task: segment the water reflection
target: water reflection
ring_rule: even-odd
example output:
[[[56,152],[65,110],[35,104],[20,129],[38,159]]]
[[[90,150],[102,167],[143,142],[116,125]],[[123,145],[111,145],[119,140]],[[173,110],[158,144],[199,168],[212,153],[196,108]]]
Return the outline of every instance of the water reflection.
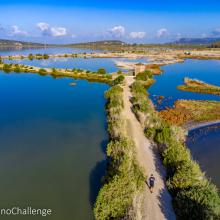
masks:
[[[116,58],[86,58],[88,59],[82,58],[48,58],[50,59],[42,60],[31,60],[27,59],[17,60],[5,60],[5,62],[10,63],[17,63],[34,66],[45,68],[47,67],[50,68],[65,68],[74,69],[72,68],[83,69],[92,71],[96,71],[100,68],[104,68],[109,72],[113,72],[117,71],[120,69],[124,70],[122,71],[126,71],[126,70],[121,68],[116,66],[116,62],[119,61],[136,63],[141,62],[145,62],[146,64],[147,60],[145,59],[136,59]]]
[[[77,219],[88,220],[93,218],[91,205],[100,186],[100,177],[104,175],[105,163],[105,157],[104,150],[107,137],[105,110],[104,111],[105,100],[103,95],[108,86],[96,83],[88,83],[85,81],[77,80],[77,86],[73,87],[68,86],[72,79],[63,78],[55,80],[50,77],[43,77],[31,74],[4,74],[0,71],[0,101],[1,105],[0,112],[0,173],[1,177],[0,186],[0,193],[1,195],[0,206],[5,207],[18,206],[23,207],[30,206],[40,208],[51,208],[53,213],[52,217],[46,217],[46,219],[58,220],[63,219]],[[16,217],[16,220],[31,219],[22,217]],[[15,219],[9,217],[6,219]]]
[[[190,131],[187,141],[187,145],[190,149],[192,153],[194,159],[196,159],[199,163],[201,167],[206,173],[207,176],[212,179],[212,180],[218,187],[220,190],[220,182],[219,167],[220,145],[220,124],[216,124],[218,125],[208,126]]]

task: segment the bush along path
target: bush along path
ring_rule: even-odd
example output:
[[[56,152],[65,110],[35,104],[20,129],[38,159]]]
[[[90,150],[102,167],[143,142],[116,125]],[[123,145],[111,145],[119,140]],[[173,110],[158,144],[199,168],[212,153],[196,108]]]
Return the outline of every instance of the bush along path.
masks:
[[[209,181],[201,170],[199,166],[192,158],[190,152],[184,143],[186,134],[184,130],[177,126],[172,126],[163,121],[158,115],[147,95],[146,88],[146,81],[136,80],[131,87],[133,98],[132,96],[133,110],[143,127],[146,137],[157,143],[159,151],[162,157],[163,163],[167,170],[167,176],[166,185],[173,198],[173,205],[177,218],[177,219],[204,220],[212,220],[219,219],[220,215],[220,198],[216,186]]]
[[[108,118],[108,128],[110,139],[107,149],[108,164],[106,174],[104,179],[103,186],[99,192],[94,208],[95,219],[99,220],[114,219],[141,219],[137,210],[137,197],[144,189],[144,182],[145,178],[142,170],[137,162],[134,142],[126,134],[126,122],[123,117],[124,102],[123,99],[123,89],[121,85],[124,77],[120,77],[120,80],[116,80],[115,85],[108,90],[105,94],[107,101],[106,107]]]
[[[175,219],[175,216],[172,205],[171,197],[166,187],[165,180],[165,170],[162,164],[160,157],[158,153],[154,151],[154,145],[145,137],[142,126],[135,115],[133,111],[133,107],[131,102],[132,98],[132,95],[130,87],[134,82],[134,77],[127,76],[124,88],[124,108],[123,113],[127,123],[127,135],[134,141],[136,148],[137,156],[137,160],[140,165],[144,169],[144,174],[147,178],[146,177],[146,181],[152,173],[156,178],[155,187],[153,194],[151,194],[148,186],[147,182],[145,182],[143,195],[144,199],[141,209],[142,217],[141,219],[158,220],[167,219],[171,220]],[[150,77],[149,81],[152,83],[153,81]],[[145,94],[146,97],[146,91]]]
[[[105,95],[108,101],[106,107],[108,115],[108,129],[110,137],[110,142],[107,147],[108,165],[107,173],[104,180],[104,184],[100,191],[95,204],[94,209],[95,218],[99,219],[151,219],[149,220],[176,219],[172,207],[171,198],[165,186],[164,171],[160,162],[160,158],[154,154],[151,144],[144,135],[142,128],[132,111],[132,105],[130,101],[131,95],[130,89],[129,87],[133,81],[133,77],[126,77],[123,83],[121,79],[119,84],[112,87],[107,91]],[[152,171],[156,178],[156,187],[153,194],[150,193],[146,180]]]

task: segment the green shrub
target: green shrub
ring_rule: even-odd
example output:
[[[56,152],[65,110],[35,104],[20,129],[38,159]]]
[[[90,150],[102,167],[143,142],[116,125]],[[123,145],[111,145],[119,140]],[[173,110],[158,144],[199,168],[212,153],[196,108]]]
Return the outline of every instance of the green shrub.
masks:
[[[122,75],[123,74],[122,70],[118,70],[117,73],[118,75]]]
[[[19,73],[21,72],[21,68],[17,65],[16,67],[15,65],[14,72]]]
[[[204,179],[204,175],[201,171],[199,165],[194,161],[190,160],[184,162],[176,168],[176,172],[167,180],[167,186],[170,191],[175,193],[184,189],[187,189],[188,187],[197,186],[202,183],[202,182]]]
[[[151,105],[148,102],[148,108],[144,107],[149,99],[145,90],[144,80],[148,79],[148,74],[139,74],[137,77],[138,81],[134,82],[131,89],[133,95],[132,102],[136,113],[141,112],[146,114],[145,129],[145,135],[149,138],[154,138],[155,142],[159,144],[163,160],[163,163],[167,169],[167,186],[174,199],[173,203],[177,217],[177,219],[185,220],[186,219],[202,219],[218,219],[220,212],[220,199],[215,186],[209,183],[196,162],[192,160],[190,152],[184,145],[183,143],[186,133],[180,128],[167,125],[162,119],[158,117]],[[151,126],[147,127],[149,124],[149,120]]]
[[[166,145],[170,143],[171,141],[171,131],[170,127],[163,127],[165,128],[158,129],[155,136],[155,139],[154,139],[157,143],[162,144],[166,144]]]
[[[152,79],[153,75],[151,71],[147,70],[143,72],[137,74],[136,79],[137,80],[148,81],[146,80]]]
[[[49,55],[47,54],[43,54],[43,59],[49,59]]]
[[[104,185],[99,192],[94,208],[95,219],[99,220],[114,219],[121,219],[126,218],[130,209],[131,208],[134,196],[141,190],[144,184],[144,179],[143,172],[136,162],[135,151],[135,147],[133,142],[129,138],[125,137],[123,133],[124,125],[124,120],[121,115],[121,113],[123,106],[123,96],[122,98],[123,89],[118,85],[117,85],[110,88],[105,94],[106,99],[108,100],[107,104],[108,122],[108,129],[110,134],[111,140],[107,147],[107,154],[109,163],[107,169],[107,174],[104,179]]]
[[[43,68],[39,69],[38,73],[41,75],[47,75],[47,70],[45,69],[41,69]]]
[[[147,138],[148,138],[152,140],[153,140],[156,134],[156,129],[154,128],[146,128],[144,132]]]
[[[144,97],[147,96],[147,92],[143,85],[138,81],[136,81],[132,84],[131,89],[131,90],[135,97],[138,93],[138,95],[143,95]]]
[[[173,176],[177,169],[184,163],[185,163],[190,160],[190,153],[189,151],[182,143],[178,142],[171,142],[168,147],[164,150],[162,154],[163,158],[163,164],[167,167],[168,175],[169,176]]]
[[[108,145],[107,150],[107,154],[111,161],[110,166],[108,169],[108,176],[106,179],[106,183],[100,191],[95,204],[94,211],[95,217],[97,220],[114,219],[120,219],[126,216],[132,204],[134,194],[141,190],[143,186],[144,182],[144,177],[142,171],[136,163],[133,156],[134,146],[133,142],[126,138],[123,138],[118,141],[111,141]]]
[[[2,68],[4,72],[8,73],[12,71],[13,69],[12,68],[12,64],[3,64],[3,68]]]
[[[187,219],[196,220],[212,220],[219,219],[220,215],[220,201],[216,187],[212,184],[208,183],[204,184],[205,185],[190,188],[179,192],[175,198],[173,202],[175,211],[178,217],[178,219],[183,219],[183,220]]]
[[[122,84],[124,81],[125,77],[122,75],[118,76],[115,80],[114,78],[113,85]]]
[[[105,69],[103,68],[99,68],[101,69],[98,69],[97,73],[100,74],[104,75],[105,74],[107,73]]]

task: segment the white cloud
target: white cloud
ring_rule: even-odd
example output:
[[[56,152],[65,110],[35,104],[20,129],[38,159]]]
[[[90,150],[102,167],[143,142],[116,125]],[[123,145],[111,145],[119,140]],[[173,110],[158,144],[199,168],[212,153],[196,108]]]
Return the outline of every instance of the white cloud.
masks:
[[[212,35],[216,36],[220,36],[220,28],[216,28],[216,29],[212,31]]]
[[[13,25],[11,28],[11,30],[10,35],[13,36],[17,35],[18,36],[26,36],[29,34],[27,32],[20,29],[17,25]]]
[[[145,37],[146,36],[146,32],[131,32],[129,35],[130,38],[137,39],[141,39]]]
[[[50,27],[50,25],[46,23],[42,22],[38,22],[40,23],[37,23],[37,27],[42,31],[45,31],[49,29]]]
[[[38,25],[36,25],[39,30],[40,30],[43,36],[51,36],[51,29],[49,24],[42,22],[38,23],[36,24]]]
[[[63,36],[67,35],[67,31],[66,28],[62,27],[52,27],[51,30],[52,36],[56,37]]]
[[[168,35],[168,30],[166,28],[162,28],[158,30],[157,33],[157,37],[160,38]]]
[[[37,27],[41,32],[43,36],[51,36],[55,37],[66,36],[67,34],[67,29],[64,27],[51,27],[48,23],[42,22],[37,23]]]
[[[112,36],[117,37],[121,37],[125,35],[125,28],[124,27],[119,25],[120,26],[116,26],[110,29],[109,32]]]

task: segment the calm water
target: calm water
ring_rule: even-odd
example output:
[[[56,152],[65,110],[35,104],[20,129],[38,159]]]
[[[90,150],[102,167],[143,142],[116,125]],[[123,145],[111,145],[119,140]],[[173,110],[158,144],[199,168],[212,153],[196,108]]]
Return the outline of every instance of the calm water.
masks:
[[[79,69],[78,68],[92,71],[96,71],[100,68],[104,68],[109,72],[113,72],[117,71],[122,68],[117,67],[115,64],[116,61],[134,62],[138,63],[139,62],[145,62],[146,64],[147,60],[145,59],[135,59],[115,58],[91,58],[87,59],[83,58],[49,58],[51,59],[41,60],[32,60],[32,61],[27,59],[19,60],[8,60],[4,62],[13,63],[18,63],[27,65],[36,66],[44,68],[48,67],[49,68],[71,68],[69,69],[75,68]]]
[[[220,101],[220,96],[196,93],[181,91],[176,88],[178,85],[182,85],[184,77],[194,78],[213,84],[220,86],[220,61],[195,60],[187,60],[183,63],[179,63],[162,67],[164,71],[162,75],[156,77],[156,83],[151,87],[149,91],[155,104],[156,102],[156,97],[161,95],[165,97],[165,98],[162,104],[159,108],[163,108],[167,106],[172,106],[174,102],[178,99],[185,99],[208,100],[213,100]]]
[[[220,178],[219,167],[220,145],[220,125],[216,126],[214,126],[197,129],[190,132],[187,144],[191,150],[193,156],[199,163],[201,167],[206,173],[207,176],[212,179],[213,183],[215,183],[218,187],[220,190]]]
[[[211,61],[191,60],[187,60],[183,63],[179,63],[163,67],[164,72],[165,73],[159,76],[156,76],[156,83],[151,87],[149,91],[154,102],[156,104],[156,95],[161,95],[165,97],[163,102],[159,109],[163,109],[167,106],[172,106],[174,102],[178,99],[184,99],[207,100],[213,100],[220,101],[220,96],[214,95],[203,94],[181,91],[176,88],[179,85],[183,84],[183,78],[185,77],[196,78],[203,81],[220,86],[220,61]],[[213,129],[212,130],[210,126],[205,128],[197,129],[189,133],[189,136],[187,141],[187,145],[190,149],[192,153],[193,158],[197,160],[201,167],[219,188],[220,190],[219,156],[220,158],[220,127]]]
[[[100,185],[100,181],[105,169],[105,156],[104,152],[107,138],[105,110],[104,109],[105,100],[103,95],[108,86],[103,84],[91,83],[84,81],[77,81],[77,86],[73,87],[68,86],[72,79],[54,79],[50,77],[42,77],[37,75],[25,74],[7,74],[0,72],[0,101],[1,105],[0,112],[0,174],[1,178],[0,185],[0,208],[7,208],[16,206],[23,207],[31,206],[37,208],[48,208],[52,209],[52,217],[44,219],[60,220],[73,219],[87,220],[92,219],[92,210],[91,206]],[[17,217],[12,219],[21,220],[33,218]],[[41,219],[39,216],[33,219]]]
[[[133,62],[137,63],[140,62],[147,63],[147,59],[136,59],[114,58],[94,58],[90,59],[78,58],[49,58],[51,59],[43,60],[31,60],[33,61],[26,59],[9,61],[11,60],[5,60],[6,63],[18,63],[28,65],[36,66],[44,68],[71,68],[69,69],[76,68],[83,69],[92,71],[96,71],[100,68],[104,68],[109,72],[114,72],[119,70],[120,69],[124,71],[127,71],[125,70],[120,68],[115,65],[116,60],[117,61]],[[83,53],[100,52],[97,50],[82,49],[72,48],[41,48],[37,49],[31,49],[13,50],[9,50],[7,49],[3,51],[0,51],[0,55],[27,55],[31,53],[34,54],[40,53],[41,54],[45,53],[48,54],[52,54],[75,53]]]
[[[31,53],[35,54],[39,53],[42,54],[44,53],[49,54],[53,54],[62,53],[60,54],[67,53],[84,53],[84,52],[88,53],[95,52],[94,50],[87,49],[69,48],[42,48],[24,49],[7,49],[7,48],[3,50],[1,47],[0,54],[1,55],[27,55]]]
[[[70,87],[69,83],[73,80],[67,79],[56,79],[28,74],[7,74],[0,72],[0,97],[1,101],[0,116],[0,173],[2,177],[0,183],[0,192],[1,196],[0,207],[9,207],[17,205],[23,207],[30,206],[40,208],[51,208],[53,212],[52,220],[69,219],[92,220],[92,210],[91,205],[95,197],[100,185],[99,181],[105,170],[105,157],[104,153],[107,137],[105,121],[106,121],[104,107],[105,101],[103,95],[108,86],[95,83],[88,83],[84,81],[77,81],[77,87]],[[199,99],[220,100],[219,96],[200,94],[180,91],[176,89],[176,85],[182,85],[184,77],[197,78],[220,86],[220,61],[204,61],[188,60],[184,63],[176,64],[163,67],[165,73],[156,77],[157,82],[150,89],[151,97],[155,100],[155,95],[162,95],[166,97],[161,107],[171,106],[176,99]],[[220,154],[220,128],[207,132],[196,130],[188,136],[192,138],[187,143],[191,150],[194,158],[200,163],[202,168],[220,188],[220,177],[218,169],[218,158]],[[45,67],[68,68],[80,68],[94,70],[103,67],[111,72],[117,69],[114,64],[115,59],[75,59],[69,58],[65,59],[33,60],[35,61],[21,60],[25,64]],[[64,51],[55,50],[54,53],[63,53]],[[44,53],[35,50],[30,53]],[[44,52],[52,54],[53,50]],[[30,50],[22,52],[29,54]],[[22,216],[21,220],[26,219]]]

